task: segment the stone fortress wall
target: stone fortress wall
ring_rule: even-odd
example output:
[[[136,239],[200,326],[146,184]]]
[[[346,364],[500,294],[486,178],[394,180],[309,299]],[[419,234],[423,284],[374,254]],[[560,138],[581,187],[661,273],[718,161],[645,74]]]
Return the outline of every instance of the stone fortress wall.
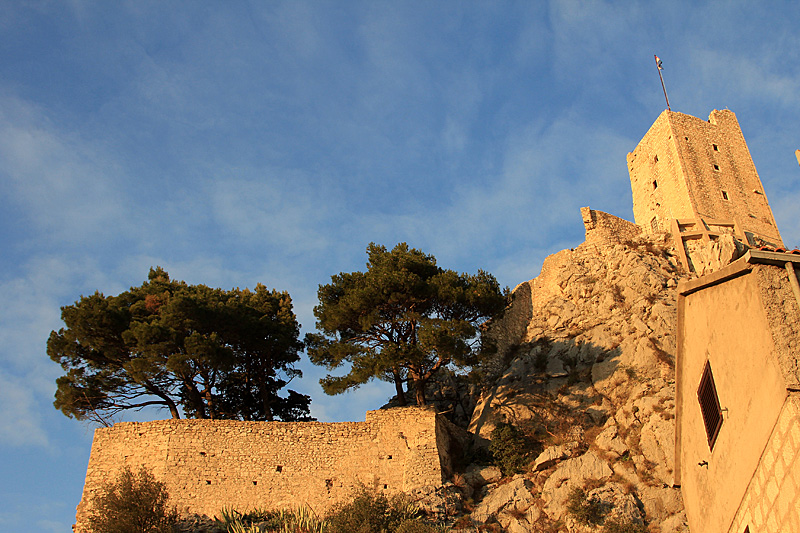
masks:
[[[632,240],[643,232],[641,227],[628,221],[607,213],[601,211],[593,210],[588,207],[582,207],[581,213],[585,229],[585,241],[586,245],[603,246],[617,244]]]
[[[320,513],[351,496],[354,489],[362,485],[390,494],[442,483],[452,472],[450,449],[458,453],[458,429],[431,409],[409,407],[367,412],[365,422],[322,423],[316,422],[249,422],[222,420],[164,420],[140,423],[129,422],[95,430],[82,500],[78,507],[76,531],[82,531],[92,497],[104,482],[114,479],[121,468],[127,466],[136,471],[141,465],[151,470],[157,479],[165,482],[172,500],[182,515],[198,514],[213,517],[224,507],[232,507],[240,511],[257,508],[292,508],[307,506]]]

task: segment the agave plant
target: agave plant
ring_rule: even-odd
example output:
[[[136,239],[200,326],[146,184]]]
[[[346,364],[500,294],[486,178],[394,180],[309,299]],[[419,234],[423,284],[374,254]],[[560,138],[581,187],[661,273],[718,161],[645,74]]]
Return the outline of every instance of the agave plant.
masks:
[[[327,527],[327,522],[319,518],[309,507],[301,507],[291,510],[270,511],[262,510],[250,511],[244,514],[234,509],[225,507],[220,512],[221,517],[216,520],[218,527],[226,529],[226,533],[324,533]]]
[[[253,522],[262,520],[270,514],[266,511],[256,510],[245,513],[244,514],[232,508],[222,507],[224,508],[220,511],[221,517],[216,519],[217,526],[225,529],[227,533],[264,533],[266,530]]]
[[[308,507],[300,507],[290,511],[280,511],[284,517],[281,533],[324,533],[327,528],[327,521],[321,519]]]

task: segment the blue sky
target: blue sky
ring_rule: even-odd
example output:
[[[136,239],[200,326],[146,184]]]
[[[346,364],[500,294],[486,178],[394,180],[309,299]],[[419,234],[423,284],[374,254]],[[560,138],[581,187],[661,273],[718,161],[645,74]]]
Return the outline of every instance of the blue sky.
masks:
[[[579,208],[586,205],[632,220],[631,196],[625,158],[665,106],[652,54],[661,56],[672,109],[705,118],[712,109],[730,107],[737,115],[787,245],[800,246],[800,169],[793,152],[800,147],[800,4],[793,2],[549,2],[467,1],[109,2],[0,0],[0,315],[0,512],[0,531],[69,531],[81,492],[94,428],[63,416],[51,406],[60,368],[45,356],[48,332],[61,326],[59,307],[97,290],[113,295],[144,282],[150,266],[161,265],[175,278],[225,288],[264,285],[291,292],[303,331],[312,331],[317,287],[338,272],[364,269],[366,244],[373,241],[390,247],[402,241],[436,256],[441,266],[470,273],[485,268],[511,287],[536,275],[545,256],[583,241]],[[312,396],[312,413],[323,421],[363,420],[365,410],[379,407],[391,394],[391,386],[374,382],[353,393],[327,398],[317,384],[324,372],[303,360],[304,378],[291,386]]]

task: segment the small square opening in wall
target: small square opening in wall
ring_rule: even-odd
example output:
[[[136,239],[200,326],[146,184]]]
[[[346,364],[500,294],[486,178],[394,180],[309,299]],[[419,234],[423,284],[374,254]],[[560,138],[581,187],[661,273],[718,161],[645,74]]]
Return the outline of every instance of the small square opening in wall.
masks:
[[[252,481],[253,486],[257,486],[258,482],[259,481],[254,481],[256,480]]]
[[[384,484],[383,487],[384,489],[388,489],[388,484]]]
[[[276,468],[276,472],[279,473],[281,473],[283,468],[282,465],[278,465]]]
[[[388,455],[387,458],[389,460],[393,459],[392,458],[392,455]]]
[[[212,484],[211,480],[206,480],[206,485],[210,485]]]
[[[719,171],[720,169],[719,165],[715,164],[713,164],[713,167],[715,171]]]
[[[722,196],[724,200],[729,200],[729,198],[727,192],[723,190],[724,191],[721,191]]]
[[[718,145],[716,144],[712,144],[713,150],[715,151],[719,151]]]

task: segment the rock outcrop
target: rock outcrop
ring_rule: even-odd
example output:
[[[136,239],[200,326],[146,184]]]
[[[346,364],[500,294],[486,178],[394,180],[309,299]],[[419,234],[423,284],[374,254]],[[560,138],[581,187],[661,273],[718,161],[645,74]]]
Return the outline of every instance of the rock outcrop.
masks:
[[[603,520],[669,533],[687,530],[679,488],[673,488],[676,325],[676,289],[678,280],[689,274],[680,268],[668,234],[642,236],[635,225],[607,214],[583,209],[588,239],[577,248],[556,253],[545,260],[540,276],[515,288],[512,306],[492,330],[499,347],[497,358],[484,368],[485,387],[473,411],[469,429],[480,443],[487,444],[495,427],[503,421],[521,427],[545,446],[523,474],[497,481],[470,473],[464,480],[473,484],[475,505],[471,515],[473,526],[495,523],[505,531],[597,531],[570,508],[569,499],[578,490],[590,504],[602,510]]]

